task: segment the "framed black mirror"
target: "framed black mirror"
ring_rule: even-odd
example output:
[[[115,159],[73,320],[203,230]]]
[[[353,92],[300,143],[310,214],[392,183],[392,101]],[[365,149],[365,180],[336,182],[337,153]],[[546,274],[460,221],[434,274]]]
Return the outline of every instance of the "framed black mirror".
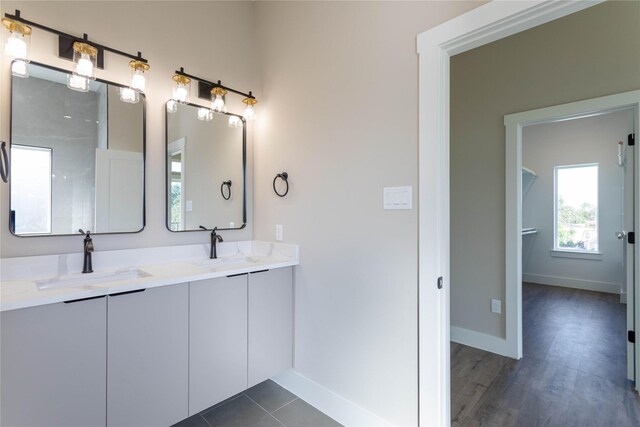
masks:
[[[220,230],[243,229],[246,225],[246,123],[241,116],[228,113],[214,113],[207,108],[192,104],[168,101],[166,112],[166,226],[172,232],[193,231],[202,231],[202,227],[209,229],[216,227]]]
[[[10,152],[12,171],[10,183],[10,231],[16,236],[53,236],[77,234],[79,229],[90,230],[92,234],[133,233],[141,231],[145,224],[145,98],[141,93],[137,103],[124,102],[120,95],[124,86],[101,80],[90,80],[88,91],[82,92],[67,87],[67,71],[32,62],[27,64],[28,78],[12,76],[11,95],[11,140]]]

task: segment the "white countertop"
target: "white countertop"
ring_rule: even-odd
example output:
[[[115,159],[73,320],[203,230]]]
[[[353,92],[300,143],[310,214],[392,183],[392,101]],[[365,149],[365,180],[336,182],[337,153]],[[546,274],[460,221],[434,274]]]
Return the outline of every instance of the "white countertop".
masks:
[[[299,264],[299,249],[297,245],[256,241],[219,243],[217,247],[219,260],[209,260],[209,245],[195,245],[162,247],[113,251],[93,252],[93,273],[81,274],[83,253],[0,259],[0,311],[4,311],[155,287],[297,265]],[[123,273],[118,279],[117,272]]]

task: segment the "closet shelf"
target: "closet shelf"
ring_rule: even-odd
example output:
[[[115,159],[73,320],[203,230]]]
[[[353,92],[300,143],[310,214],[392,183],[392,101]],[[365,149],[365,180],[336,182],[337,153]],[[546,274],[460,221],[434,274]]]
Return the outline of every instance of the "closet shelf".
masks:
[[[537,177],[537,174],[532,170],[526,167],[522,166],[522,173],[525,175],[529,175],[533,177]]]
[[[537,233],[537,229],[535,228],[524,228],[522,229],[522,233],[523,237],[525,235],[535,234]]]

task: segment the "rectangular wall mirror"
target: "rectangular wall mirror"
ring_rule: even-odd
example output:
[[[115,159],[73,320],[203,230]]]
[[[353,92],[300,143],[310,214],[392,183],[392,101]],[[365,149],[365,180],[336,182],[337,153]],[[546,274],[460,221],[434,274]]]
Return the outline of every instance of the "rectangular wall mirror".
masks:
[[[191,104],[169,102],[173,108],[167,108],[166,119],[166,190],[167,228],[173,232],[201,230],[200,226],[210,229],[216,227],[221,230],[245,228],[246,223],[246,190],[245,186],[246,162],[246,124],[240,116],[227,113],[214,114],[207,109]]]
[[[10,231],[17,236],[77,235],[79,228],[96,234],[140,232],[145,222],[144,168],[145,164],[145,99],[142,93],[139,102],[133,104],[120,101],[120,85],[98,80],[91,81],[87,93],[67,88],[67,71],[31,62],[27,65],[29,78],[12,76],[11,99],[11,145],[10,150],[12,169],[10,184]]]

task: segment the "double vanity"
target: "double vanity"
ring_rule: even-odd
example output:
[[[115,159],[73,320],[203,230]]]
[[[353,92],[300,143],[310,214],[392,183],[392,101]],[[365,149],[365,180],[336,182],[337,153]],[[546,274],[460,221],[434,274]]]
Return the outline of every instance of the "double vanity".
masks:
[[[84,253],[0,259],[0,424],[8,426],[169,426],[292,367],[293,359],[293,267],[299,263],[298,246],[257,241],[223,242],[218,230],[231,234],[247,225],[247,131],[245,118],[227,111],[202,106],[232,90],[215,83],[198,81],[199,104],[189,103],[188,86],[166,103],[164,160],[152,167],[165,168],[164,185],[166,228],[171,232],[211,233],[210,243],[100,252],[100,234],[141,233],[145,227],[147,158],[146,98],[142,90],[105,80],[81,77],[78,73],[18,58],[12,62],[9,218],[10,239],[78,239],[78,249],[84,233]],[[149,65],[139,56],[130,63],[139,78]],[[72,40],[74,52],[88,54],[86,43]],[[257,101],[250,91],[244,102],[250,111]],[[178,86],[191,80],[184,73],[173,78]],[[11,19],[20,21],[18,10]]]
[[[1,413],[3,425],[128,426],[151,426],[170,425],[292,367],[293,353],[293,302],[292,267],[299,263],[298,247],[294,245],[251,241],[218,243],[218,259],[209,259],[209,244],[98,252],[94,254],[95,273],[81,274],[82,254],[1,259],[0,310]]]

